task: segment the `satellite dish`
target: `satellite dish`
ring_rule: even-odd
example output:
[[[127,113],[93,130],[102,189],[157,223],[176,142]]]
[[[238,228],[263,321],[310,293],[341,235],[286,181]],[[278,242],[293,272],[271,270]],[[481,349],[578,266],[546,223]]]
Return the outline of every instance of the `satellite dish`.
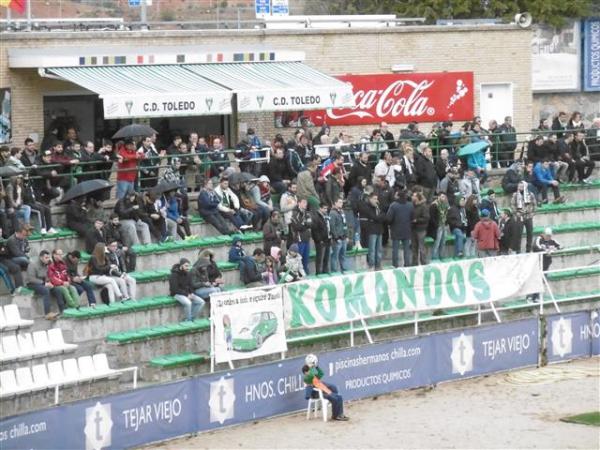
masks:
[[[529,28],[532,24],[533,19],[530,13],[526,12],[522,13],[520,13],[515,15],[515,23],[521,28]]]

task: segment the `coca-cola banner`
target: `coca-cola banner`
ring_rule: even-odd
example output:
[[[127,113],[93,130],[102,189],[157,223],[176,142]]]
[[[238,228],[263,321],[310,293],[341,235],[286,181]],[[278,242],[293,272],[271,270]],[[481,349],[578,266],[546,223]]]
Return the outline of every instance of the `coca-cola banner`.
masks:
[[[432,122],[447,120],[468,120],[474,117],[474,85],[472,72],[441,72],[439,73],[390,74],[353,75],[337,76],[338,79],[352,83],[356,106],[352,108],[306,111],[302,114],[316,125],[353,125],[374,124],[384,121],[389,123]]]

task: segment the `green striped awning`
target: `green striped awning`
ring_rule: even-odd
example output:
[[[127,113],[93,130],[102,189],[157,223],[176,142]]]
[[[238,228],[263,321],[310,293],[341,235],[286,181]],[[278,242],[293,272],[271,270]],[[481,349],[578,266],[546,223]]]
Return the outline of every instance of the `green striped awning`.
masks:
[[[237,94],[237,110],[243,112],[327,109],[354,106],[352,86],[299,62],[263,62],[245,63],[220,63],[204,64],[74,67],[47,68],[46,73],[74,83],[100,95],[104,102],[104,118],[158,117],[232,114],[231,99],[233,94]]]
[[[105,119],[120,118],[212,115],[231,114],[231,90],[217,84],[178,65],[142,65],[138,66],[112,66],[49,68],[47,72],[99,94],[104,104],[104,115]]]
[[[229,88],[237,94],[238,111],[248,112],[255,111],[306,110],[354,106],[351,85],[341,81],[312,68],[302,62],[258,62],[251,63],[196,64],[184,66],[189,70],[208,79],[213,80]]]

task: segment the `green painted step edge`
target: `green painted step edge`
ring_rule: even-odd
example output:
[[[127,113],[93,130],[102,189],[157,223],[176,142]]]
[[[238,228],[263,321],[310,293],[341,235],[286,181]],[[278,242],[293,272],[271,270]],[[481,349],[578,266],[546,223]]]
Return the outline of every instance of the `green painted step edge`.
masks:
[[[180,353],[182,354],[175,354],[165,355],[153,358],[149,362],[150,365],[159,367],[164,368],[172,368],[180,366],[187,366],[195,364],[200,364],[210,360],[210,355],[208,354]]]
[[[580,277],[586,277],[592,275],[596,275],[600,274],[600,266],[592,266],[583,268],[575,269],[565,269],[547,274],[546,277],[549,281],[556,281]]]
[[[150,340],[160,338],[190,333],[191,332],[200,332],[210,328],[210,323],[208,319],[197,319],[189,324],[184,322],[165,324],[159,327],[144,328],[108,334],[106,337],[106,342],[115,342],[120,344],[138,341]]]

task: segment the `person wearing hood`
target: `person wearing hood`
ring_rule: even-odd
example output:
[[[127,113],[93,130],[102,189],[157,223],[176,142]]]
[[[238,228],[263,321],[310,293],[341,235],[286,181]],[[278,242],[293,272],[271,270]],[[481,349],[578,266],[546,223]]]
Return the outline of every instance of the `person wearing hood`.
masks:
[[[246,256],[245,252],[242,246],[242,239],[238,236],[234,236],[228,255],[228,261],[232,263],[239,263],[242,258]]]
[[[192,280],[194,289],[194,293],[202,298],[206,301],[210,301],[210,295],[221,292],[223,284],[222,274],[221,274],[214,259],[214,253],[207,249],[200,251],[198,259],[192,268]]]
[[[509,194],[513,194],[517,191],[518,185],[523,179],[523,173],[522,166],[521,162],[517,161],[510,165],[508,169],[504,175],[501,184],[503,189],[505,193]]]
[[[280,278],[284,282],[291,282],[296,281],[302,279],[306,277],[306,273],[303,266],[302,259],[299,249],[298,244],[294,243],[289,248],[287,252],[286,261],[283,268]]]
[[[174,297],[182,306],[184,310],[185,320],[192,321],[198,316],[205,304],[204,300],[194,292],[190,261],[185,258],[181,258],[179,262],[172,266],[171,273],[169,279],[169,287],[170,295]]]
[[[472,232],[472,238],[476,241],[477,245],[478,257],[496,256],[499,249],[500,232],[497,224],[490,217],[490,211],[484,208],[481,212],[481,219],[475,226]]]

